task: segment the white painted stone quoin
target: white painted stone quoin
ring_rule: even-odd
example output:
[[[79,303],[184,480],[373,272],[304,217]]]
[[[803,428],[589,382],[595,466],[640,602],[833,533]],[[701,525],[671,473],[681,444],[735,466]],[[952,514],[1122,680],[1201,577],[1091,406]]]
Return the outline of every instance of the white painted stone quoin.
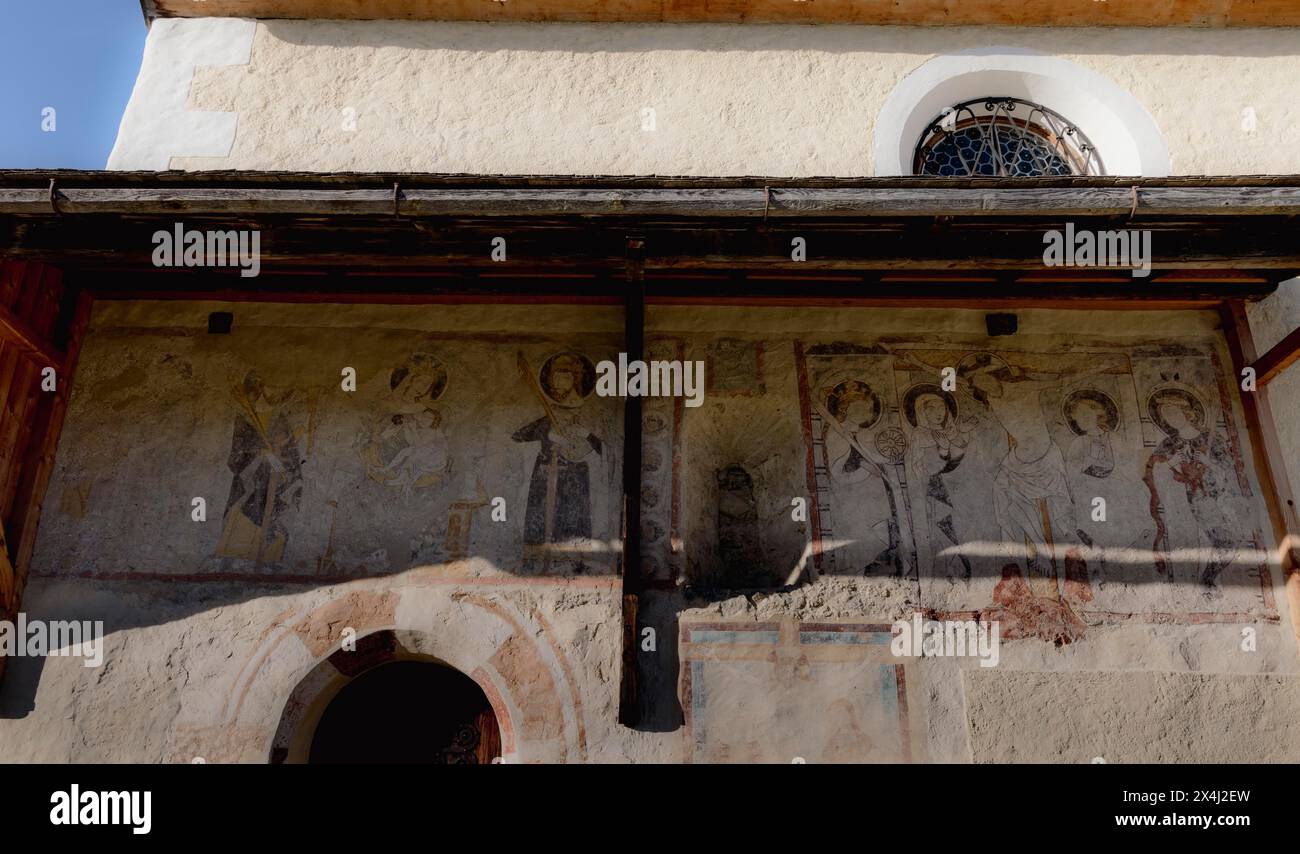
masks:
[[[257,22],[243,19],[161,19],[152,24],[140,73],[120,126],[118,138],[106,168],[125,170],[167,170],[174,156],[228,156],[235,139],[238,116],[231,112],[188,109],[188,98],[197,67],[248,65]]]

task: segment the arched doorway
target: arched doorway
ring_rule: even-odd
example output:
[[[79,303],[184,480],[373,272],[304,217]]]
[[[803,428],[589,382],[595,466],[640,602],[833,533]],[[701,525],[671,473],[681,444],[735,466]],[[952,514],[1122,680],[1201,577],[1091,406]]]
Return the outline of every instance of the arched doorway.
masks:
[[[497,720],[486,695],[474,680],[450,667],[432,661],[400,660],[386,662],[363,672],[343,686],[324,709],[312,738],[308,762],[320,764],[361,763],[401,764],[486,764],[501,756],[501,738]]]

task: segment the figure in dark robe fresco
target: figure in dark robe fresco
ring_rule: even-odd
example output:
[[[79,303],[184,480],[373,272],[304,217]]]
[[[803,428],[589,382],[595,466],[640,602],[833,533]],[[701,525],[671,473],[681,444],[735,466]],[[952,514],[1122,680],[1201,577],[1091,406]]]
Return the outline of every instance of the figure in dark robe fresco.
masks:
[[[216,556],[274,564],[282,560],[288,536],[283,517],[287,511],[297,509],[303,496],[302,469],[305,453],[300,444],[307,430],[291,425],[284,407],[293,392],[287,391],[275,397],[269,394],[261,377],[256,371],[249,371],[241,385],[233,389],[236,412],[228,463],[232,479],[224,516],[223,531],[216,550]]]
[[[1196,564],[1207,599],[1221,595],[1219,576],[1235,559],[1240,545],[1234,520],[1238,493],[1234,486],[1236,474],[1232,453],[1225,442],[1210,431],[1204,405],[1193,393],[1175,385],[1155,389],[1147,401],[1148,415],[1166,435],[1147,461],[1144,480],[1151,494],[1151,514],[1156,523],[1155,553],[1157,570],[1167,574],[1171,572],[1171,554],[1176,551],[1199,555]],[[1174,525],[1171,518],[1190,515],[1196,529],[1194,534],[1187,533],[1188,525]],[[1181,536],[1175,531],[1184,528]]]
[[[579,572],[582,568],[581,551],[592,539],[592,460],[603,452],[603,442],[582,419],[580,410],[595,387],[596,371],[590,360],[578,353],[565,352],[550,356],[535,379],[521,353],[518,357],[521,372],[532,387],[544,409],[543,416],[519,428],[512,436],[513,442],[540,443],[529,480],[524,532],[524,566],[527,571],[548,570],[553,560],[563,557],[576,559]]]

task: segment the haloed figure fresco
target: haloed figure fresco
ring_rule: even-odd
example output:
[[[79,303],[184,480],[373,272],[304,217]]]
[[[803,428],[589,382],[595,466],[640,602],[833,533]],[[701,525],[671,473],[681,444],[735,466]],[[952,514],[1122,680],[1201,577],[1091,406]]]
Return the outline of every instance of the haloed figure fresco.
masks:
[[[236,413],[228,462],[232,478],[225,511],[222,533],[216,551],[217,557],[254,561],[259,564],[277,564],[282,560],[288,536],[285,516],[300,506],[303,490],[302,469],[309,445],[310,423],[299,423],[291,410],[292,390],[270,393],[258,372],[249,370],[242,382],[232,389]]]
[[[906,453],[906,462],[910,485],[924,497],[911,503],[917,517],[915,529],[920,563],[953,581],[958,578],[969,582],[972,574],[971,561],[957,549],[962,543],[954,524],[954,505],[945,477],[956,470],[961,464],[977,424],[974,418],[959,418],[958,402],[954,396],[933,383],[920,383],[909,389],[903,397],[903,414],[913,429]]]
[[[1091,389],[1082,389],[1069,394],[1062,407],[1063,415],[1075,437],[1066,452],[1066,461],[1071,474],[1100,480],[1109,477],[1115,468],[1115,458],[1111,439],[1119,424],[1118,406],[1107,394]]]
[[[1003,636],[1070,644],[1097,622],[1157,614],[1160,620],[1204,621],[1208,611],[1267,616],[1275,613],[1265,565],[1248,555],[1260,555],[1249,486],[1217,353],[1180,342],[1159,342],[1135,354],[1104,348],[1064,352],[1028,350],[990,351],[937,341],[920,346],[887,342],[874,348],[846,342],[796,344],[795,357],[805,356],[801,389],[806,475],[818,504],[811,522],[814,566],[819,573],[916,577],[916,595],[937,612],[978,613],[1002,623]],[[1221,599],[1211,610],[1205,600]]]
[[[605,452],[602,440],[585,416],[584,405],[595,389],[596,370],[589,358],[570,350],[550,356],[535,377],[522,353],[517,356],[520,372],[543,408],[544,415],[513,432],[512,441],[539,444],[530,474],[524,527],[525,569],[547,571],[553,561],[563,558],[575,560],[578,572],[583,568],[580,551],[589,545],[592,537],[592,489],[594,462]]]
[[[906,497],[901,478],[895,468],[902,460],[904,444],[900,431],[889,429],[873,433],[885,410],[882,400],[869,384],[858,379],[834,377],[824,388],[819,407],[824,432],[822,439],[833,488],[844,507],[860,515],[867,514],[870,506],[879,506],[878,496],[881,489],[889,511],[888,518],[864,520],[875,541],[867,548],[874,556],[862,570],[868,574],[885,568],[897,576],[915,572],[910,550],[906,545],[911,539],[904,512]]]
[[[1064,453],[1054,440],[1040,402],[1043,392],[1065,380],[1100,373],[1111,367],[1109,360],[1092,358],[1083,367],[1062,365],[1047,373],[1011,366],[1004,358],[990,353],[972,353],[963,358],[956,368],[963,392],[977,405],[983,408],[1006,435],[1007,449],[996,470],[992,496],[995,515],[1004,545],[1011,553],[1023,555],[1026,582],[1033,597],[1063,603],[1063,598],[1083,603],[1092,599],[1085,563],[1080,550],[1081,541]],[[1063,612],[1071,606],[1062,603]]]
[[[436,486],[450,470],[449,444],[442,428],[442,414],[435,404],[445,391],[448,381],[447,370],[437,358],[428,354],[415,354],[404,364],[393,369],[389,376],[390,397],[381,416],[377,417],[364,441],[361,453],[369,477],[377,482],[400,489],[408,497],[416,490]]]
[[[1233,518],[1242,518],[1232,453],[1225,442],[1211,432],[1204,404],[1190,390],[1173,385],[1155,389],[1146,402],[1151,421],[1166,435],[1146,462],[1145,482],[1151,494],[1151,512],[1156,524],[1156,569],[1171,576],[1175,565],[1190,563],[1196,566],[1207,599],[1220,597],[1219,575],[1232,563],[1241,545]],[[1179,541],[1173,530],[1196,530],[1197,541]],[[1173,525],[1176,519],[1190,515],[1193,525]]]

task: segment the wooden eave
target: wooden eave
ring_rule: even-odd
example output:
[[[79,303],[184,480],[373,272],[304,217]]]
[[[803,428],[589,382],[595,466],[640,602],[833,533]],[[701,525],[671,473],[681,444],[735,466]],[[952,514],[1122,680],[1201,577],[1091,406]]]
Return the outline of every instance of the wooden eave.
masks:
[[[1095,0],[616,0],[344,0],[141,0],[146,18],[215,16],[272,19],[378,19],[505,22],[575,22],[857,24],[863,25],[1103,27],[1300,27],[1300,6],[1290,0],[1114,0],[1102,2]]]
[[[1300,177],[996,179],[526,176],[224,172],[134,172],[0,171],[0,254],[50,263],[72,271],[94,271],[95,288],[196,295],[236,289],[310,297],[314,294],[532,294],[542,298],[619,299],[630,241],[638,241],[648,300],[720,297],[790,300],[1028,299],[1108,298],[1128,305],[1258,298],[1300,270]],[[156,269],[152,264],[153,235],[181,223],[188,229],[259,229],[263,275],[241,280],[235,270]],[[1067,225],[1097,230],[1150,229],[1153,274],[1136,279],[1124,268],[1045,268],[1043,234]],[[507,260],[494,260],[491,249],[494,237],[506,238]],[[795,237],[807,242],[807,260],[790,258]]]

